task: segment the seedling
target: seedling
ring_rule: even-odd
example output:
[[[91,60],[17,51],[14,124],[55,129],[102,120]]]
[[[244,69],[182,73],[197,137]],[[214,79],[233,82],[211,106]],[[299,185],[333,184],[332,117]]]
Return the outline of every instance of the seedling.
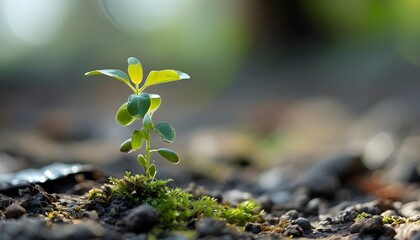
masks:
[[[138,59],[134,57],[128,57],[128,75],[123,71],[116,69],[110,69],[96,70],[85,73],[86,76],[95,75],[103,75],[111,77],[126,84],[134,93],[128,97],[128,101],[122,104],[117,111],[115,118],[116,122],[123,126],[127,126],[138,120],[141,122],[141,127],[133,131],[132,136],[121,144],[120,151],[128,153],[136,151],[140,149],[145,145],[145,154],[138,154],[137,158],[138,162],[143,168],[145,172],[145,176],[149,179],[154,179],[157,172],[156,164],[151,161],[151,153],[156,152],[171,163],[175,164],[179,163],[179,158],[176,152],[167,148],[152,149],[150,141],[152,131],[164,141],[169,143],[173,143],[176,137],[175,130],[169,122],[161,121],[155,124],[152,120],[154,114],[161,104],[161,97],[156,94],[150,94],[143,92],[146,88],[154,85],[176,81],[191,78],[188,74],[175,70],[171,70],[151,71],[142,85],[143,75],[142,65]]]

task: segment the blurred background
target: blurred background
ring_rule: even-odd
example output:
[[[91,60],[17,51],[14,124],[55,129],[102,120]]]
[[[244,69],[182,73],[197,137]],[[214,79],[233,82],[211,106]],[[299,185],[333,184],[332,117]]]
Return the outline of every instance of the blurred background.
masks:
[[[115,123],[114,114],[130,93],[129,89],[118,81],[104,77],[84,77],[85,72],[97,69],[116,68],[126,71],[128,57],[133,56],[141,60],[145,73],[151,70],[174,69],[189,73],[191,80],[151,87],[148,92],[160,94],[164,102],[154,118],[171,122],[177,130],[178,140],[171,146],[155,141],[154,146],[166,146],[177,150],[183,159],[178,166],[169,166],[161,159],[156,159],[160,175],[178,179],[208,177],[223,181],[235,175],[237,167],[247,174],[247,181],[265,180],[280,181],[279,176],[290,177],[331,156],[363,156],[362,161],[369,170],[384,169],[388,172],[387,179],[417,181],[419,176],[420,138],[418,125],[420,113],[420,2],[412,0],[389,1],[367,0],[341,1],[253,1],[155,0],[97,1],[67,0],[0,0],[0,172],[5,173],[55,162],[94,164],[117,176],[127,170],[140,172],[134,154],[126,155],[118,152],[119,143],[130,137],[136,126],[122,127]]]

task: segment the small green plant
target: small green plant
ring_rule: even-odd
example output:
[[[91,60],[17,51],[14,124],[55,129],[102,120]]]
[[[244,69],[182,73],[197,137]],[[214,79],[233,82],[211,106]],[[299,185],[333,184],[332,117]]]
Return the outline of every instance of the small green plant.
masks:
[[[137,159],[139,163],[144,169],[146,177],[150,179],[154,179],[157,172],[156,165],[151,160],[151,153],[156,152],[171,163],[175,164],[179,163],[179,157],[172,149],[164,148],[152,149],[150,145],[151,132],[155,133],[164,141],[170,143],[174,142],[176,137],[175,130],[170,123],[163,121],[154,124],[152,120],[153,115],[161,104],[161,97],[156,94],[150,94],[143,92],[146,88],[154,85],[191,78],[188,74],[175,70],[151,71],[142,85],[143,75],[142,65],[138,59],[134,57],[128,57],[128,75],[124,72],[117,69],[110,69],[96,70],[88,72],[84,75],[103,75],[111,77],[126,84],[134,93],[128,97],[128,101],[122,104],[117,111],[115,118],[116,121],[123,126],[127,126],[131,124],[136,120],[141,120],[141,127],[133,131],[132,136],[121,144],[120,151],[129,153],[139,149],[145,144],[145,154],[138,154]]]

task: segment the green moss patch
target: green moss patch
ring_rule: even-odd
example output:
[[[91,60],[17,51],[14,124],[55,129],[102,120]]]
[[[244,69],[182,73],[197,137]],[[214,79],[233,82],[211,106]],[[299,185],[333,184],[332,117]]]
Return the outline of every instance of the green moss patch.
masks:
[[[219,204],[215,199],[208,196],[195,197],[179,188],[168,188],[167,183],[171,180],[153,180],[142,175],[132,175],[128,172],[122,179],[110,178],[110,184],[106,184],[100,189],[93,189],[88,193],[87,198],[107,207],[112,200],[116,198],[120,198],[127,202],[133,207],[142,204],[147,204],[155,208],[160,213],[160,221],[159,226],[165,229],[184,229],[188,222],[194,219],[200,219],[205,217],[209,217],[218,220],[224,220],[230,224],[242,227],[248,222],[254,222],[259,220],[261,212],[259,205],[254,200],[249,200],[242,202],[235,207],[227,205]]]

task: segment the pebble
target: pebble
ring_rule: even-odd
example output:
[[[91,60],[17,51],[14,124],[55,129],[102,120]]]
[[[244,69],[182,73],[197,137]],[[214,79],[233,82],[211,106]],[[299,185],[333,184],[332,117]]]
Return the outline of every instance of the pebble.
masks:
[[[293,210],[295,209],[288,211],[280,217],[280,220],[283,221],[289,221],[297,219],[299,216],[297,210]]]
[[[255,223],[247,223],[245,226],[244,230],[247,232],[251,232],[255,234],[257,234],[261,232],[262,231],[262,227],[261,224]]]
[[[393,239],[396,234],[395,230],[389,227],[383,225],[382,218],[378,216],[374,216],[373,218],[366,219],[362,219],[355,223],[351,225],[350,229],[350,233],[358,233],[358,237],[361,239],[385,239],[383,240],[389,239]]]
[[[293,224],[300,226],[304,232],[308,232],[311,231],[312,227],[310,221],[308,219],[301,217],[298,218],[292,221],[292,225]]]
[[[157,211],[152,207],[148,205],[140,205],[140,206],[133,208],[129,213],[124,219],[125,224],[127,232],[128,231],[138,233],[142,233],[150,231],[158,222],[159,220],[159,215]]]
[[[284,235],[288,237],[302,237],[304,233],[303,229],[300,226],[296,225],[292,225],[294,224],[287,226],[284,232]]]
[[[94,210],[90,211],[85,211],[80,214],[80,218],[87,218],[92,220],[96,220],[95,221],[99,219],[98,213]]]
[[[307,203],[304,209],[305,214],[309,215],[313,215],[315,216],[319,214],[321,208],[325,208],[325,206],[321,206],[326,204],[319,198],[313,198]]]
[[[415,216],[420,215],[420,201],[411,201],[413,202],[409,202],[403,205],[400,210],[401,215],[408,218]]]
[[[26,214],[26,210],[20,205],[17,203],[13,203],[5,209],[4,214],[6,218],[19,218],[25,214]]]
[[[198,234],[198,237],[215,236],[220,236],[224,235],[227,231],[226,229],[226,225],[224,222],[220,222],[215,220],[211,218],[205,218],[195,223],[196,230]]]
[[[333,223],[338,223],[336,224],[343,223],[351,222],[357,217],[358,213],[353,209],[349,210],[344,210],[339,212],[333,219]]]
[[[311,194],[319,195],[324,196],[333,196],[344,181],[354,176],[359,175],[366,171],[366,169],[363,165],[360,158],[356,156],[349,154],[342,154],[322,161],[317,164],[313,167],[304,175],[302,179],[298,184],[299,185],[307,187]]]

